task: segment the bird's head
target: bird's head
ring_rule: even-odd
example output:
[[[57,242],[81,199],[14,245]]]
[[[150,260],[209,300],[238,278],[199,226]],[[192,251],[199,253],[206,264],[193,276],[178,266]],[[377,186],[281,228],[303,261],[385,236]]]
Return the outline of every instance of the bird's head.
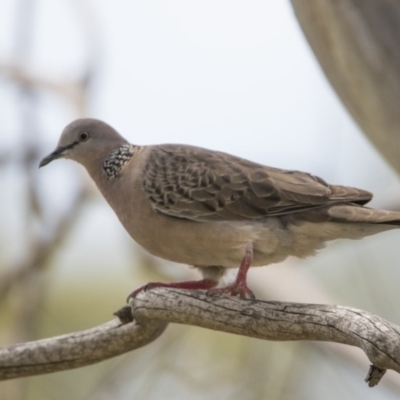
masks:
[[[124,144],[128,143],[117,131],[107,124],[97,119],[86,118],[75,120],[66,126],[62,133],[57,146],[55,150],[46,157],[41,160],[39,167],[42,167],[57,159],[62,158],[71,159],[87,167],[97,161],[102,161],[114,149]]]

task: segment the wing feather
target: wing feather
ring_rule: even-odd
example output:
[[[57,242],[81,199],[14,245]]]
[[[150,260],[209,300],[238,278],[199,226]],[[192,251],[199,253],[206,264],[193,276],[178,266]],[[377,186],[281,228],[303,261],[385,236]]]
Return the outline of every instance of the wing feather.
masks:
[[[224,153],[190,146],[178,145],[162,145],[152,147],[143,172],[143,188],[153,207],[160,212],[176,217],[200,221],[223,220],[255,220],[275,215],[282,215],[343,201],[364,204],[373,197],[370,193],[359,189],[329,185],[321,179],[310,174],[297,171],[289,171],[265,166]]]

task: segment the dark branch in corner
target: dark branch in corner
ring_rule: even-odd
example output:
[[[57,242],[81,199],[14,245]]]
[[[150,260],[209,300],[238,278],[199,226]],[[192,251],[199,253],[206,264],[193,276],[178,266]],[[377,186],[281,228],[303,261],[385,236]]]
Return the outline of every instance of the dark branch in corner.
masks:
[[[93,329],[58,337],[0,348],[0,380],[65,370],[95,363],[140,347],[156,339],[165,329],[169,322],[191,325],[267,340],[312,340],[336,342],[360,347],[366,354],[372,364],[366,380],[371,387],[377,385],[388,368],[400,373],[400,327],[367,312],[349,307],[281,302],[244,300],[233,297],[210,297],[199,291],[177,290],[158,288],[140,294],[131,305],[134,321],[130,322],[124,310],[123,322],[115,320]]]

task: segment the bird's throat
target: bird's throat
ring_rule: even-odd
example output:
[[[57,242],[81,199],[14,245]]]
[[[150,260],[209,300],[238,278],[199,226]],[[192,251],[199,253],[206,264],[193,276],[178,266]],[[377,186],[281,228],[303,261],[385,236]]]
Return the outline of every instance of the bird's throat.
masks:
[[[139,148],[139,146],[135,146],[131,144],[125,144],[110,152],[108,156],[105,159],[102,166],[104,172],[108,180],[112,180],[118,178],[123,168],[132,158]]]

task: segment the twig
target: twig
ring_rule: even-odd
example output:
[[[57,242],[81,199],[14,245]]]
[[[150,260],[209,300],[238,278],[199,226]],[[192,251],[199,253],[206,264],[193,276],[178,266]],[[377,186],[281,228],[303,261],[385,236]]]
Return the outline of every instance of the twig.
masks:
[[[54,338],[7,347],[0,349],[0,380],[58,371],[90,364],[121,354],[149,343],[161,334],[169,322],[191,325],[267,340],[312,340],[336,342],[359,347],[365,352],[373,366],[367,378],[370,387],[375,386],[383,375],[385,370],[390,369],[400,373],[400,327],[367,312],[349,307],[281,302],[244,300],[233,297],[210,297],[199,291],[175,290],[158,288],[140,294],[131,305],[135,321],[123,325],[114,321],[90,330]]]

